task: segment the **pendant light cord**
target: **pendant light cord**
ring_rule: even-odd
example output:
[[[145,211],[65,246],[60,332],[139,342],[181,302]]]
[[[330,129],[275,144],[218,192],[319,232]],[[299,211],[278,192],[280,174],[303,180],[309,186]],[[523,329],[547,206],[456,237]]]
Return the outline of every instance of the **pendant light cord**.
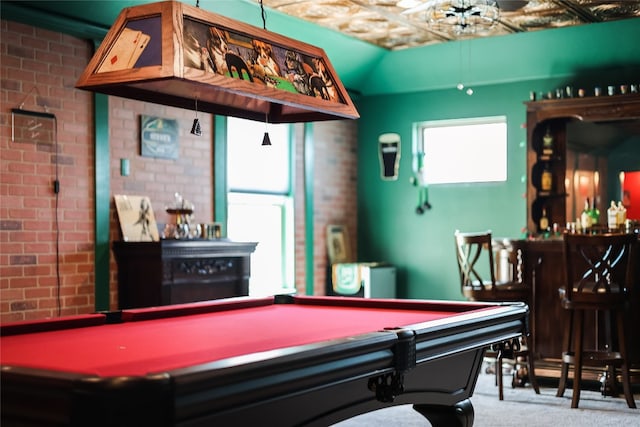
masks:
[[[263,4],[263,0],[260,0],[261,18],[262,18],[263,28],[264,30],[268,29],[266,27],[266,14],[265,9]],[[200,1],[198,0],[196,0],[196,7],[199,8],[200,6]]]
[[[60,186],[59,173],[59,158],[60,154],[58,150],[57,119],[54,115],[54,139],[55,161],[55,172],[54,189],[55,207],[54,211],[55,233],[56,270],[56,291],[57,313],[58,317],[60,317],[62,313],[61,281],[60,260],[61,256],[60,251],[60,236],[59,213]]]
[[[263,24],[263,29],[266,30],[266,16],[265,9],[263,4],[263,0],[260,0],[261,16]]]
[[[265,137],[263,140],[263,145],[271,145],[270,140],[268,136],[268,112],[266,112],[265,115]],[[266,30],[266,14],[265,9],[263,4],[263,0],[260,0],[261,17],[262,19],[263,25],[263,29]]]

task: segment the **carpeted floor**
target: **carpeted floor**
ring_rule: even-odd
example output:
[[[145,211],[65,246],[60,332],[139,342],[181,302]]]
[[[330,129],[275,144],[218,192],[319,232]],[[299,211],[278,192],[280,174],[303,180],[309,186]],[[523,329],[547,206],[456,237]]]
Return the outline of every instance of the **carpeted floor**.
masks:
[[[582,391],[578,409],[571,409],[571,389],[567,390],[562,398],[555,397],[556,388],[541,386],[541,395],[536,395],[529,385],[512,389],[509,377],[505,377],[504,400],[499,402],[493,375],[481,373],[474,394],[471,399],[475,412],[474,427],[551,426],[573,427],[608,426],[624,427],[640,426],[640,409],[629,409],[623,397],[605,397],[595,391]],[[428,421],[412,409],[411,405],[402,405],[366,414],[338,423],[334,427],[380,427],[384,426],[421,427],[429,426]],[[635,394],[636,405],[640,407],[640,394]]]

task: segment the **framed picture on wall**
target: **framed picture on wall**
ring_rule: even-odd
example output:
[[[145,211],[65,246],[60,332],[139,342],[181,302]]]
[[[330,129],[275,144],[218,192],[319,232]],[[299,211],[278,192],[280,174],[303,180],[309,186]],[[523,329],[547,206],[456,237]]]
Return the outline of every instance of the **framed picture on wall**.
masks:
[[[152,157],[170,159],[177,159],[179,148],[179,129],[177,120],[157,117],[154,116],[140,115],[141,149],[141,155],[144,157]]]
[[[351,250],[348,238],[348,234],[346,226],[342,225],[329,225],[327,228],[327,232],[326,236],[329,260],[330,264],[352,262],[352,257]]]
[[[123,240],[132,242],[147,241],[159,241],[159,236],[158,229],[149,197],[144,196],[126,195],[114,195],[114,201],[122,234]]]

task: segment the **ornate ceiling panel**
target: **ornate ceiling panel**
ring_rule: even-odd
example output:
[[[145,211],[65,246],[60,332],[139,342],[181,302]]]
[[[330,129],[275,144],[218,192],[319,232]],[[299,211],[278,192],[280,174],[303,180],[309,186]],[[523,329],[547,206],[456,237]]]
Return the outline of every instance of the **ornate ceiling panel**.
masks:
[[[640,0],[623,0],[613,1],[589,0],[495,0],[500,9],[500,16],[496,24],[489,29],[473,33],[455,34],[443,31],[429,23],[424,9],[418,10],[427,3],[433,3],[435,0],[263,0],[264,6],[340,32],[352,37],[392,50],[402,49],[468,38],[492,36],[601,22],[640,17]]]

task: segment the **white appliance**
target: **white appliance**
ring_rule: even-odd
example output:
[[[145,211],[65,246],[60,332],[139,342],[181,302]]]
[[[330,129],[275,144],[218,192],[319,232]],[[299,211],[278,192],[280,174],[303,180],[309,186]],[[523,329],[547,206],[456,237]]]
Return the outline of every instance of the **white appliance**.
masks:
[[[385,263],[344,263],[333,265],[332,278],[332,288],[329,293],[333,295],[371,298],[396,298],[396,267]]]

